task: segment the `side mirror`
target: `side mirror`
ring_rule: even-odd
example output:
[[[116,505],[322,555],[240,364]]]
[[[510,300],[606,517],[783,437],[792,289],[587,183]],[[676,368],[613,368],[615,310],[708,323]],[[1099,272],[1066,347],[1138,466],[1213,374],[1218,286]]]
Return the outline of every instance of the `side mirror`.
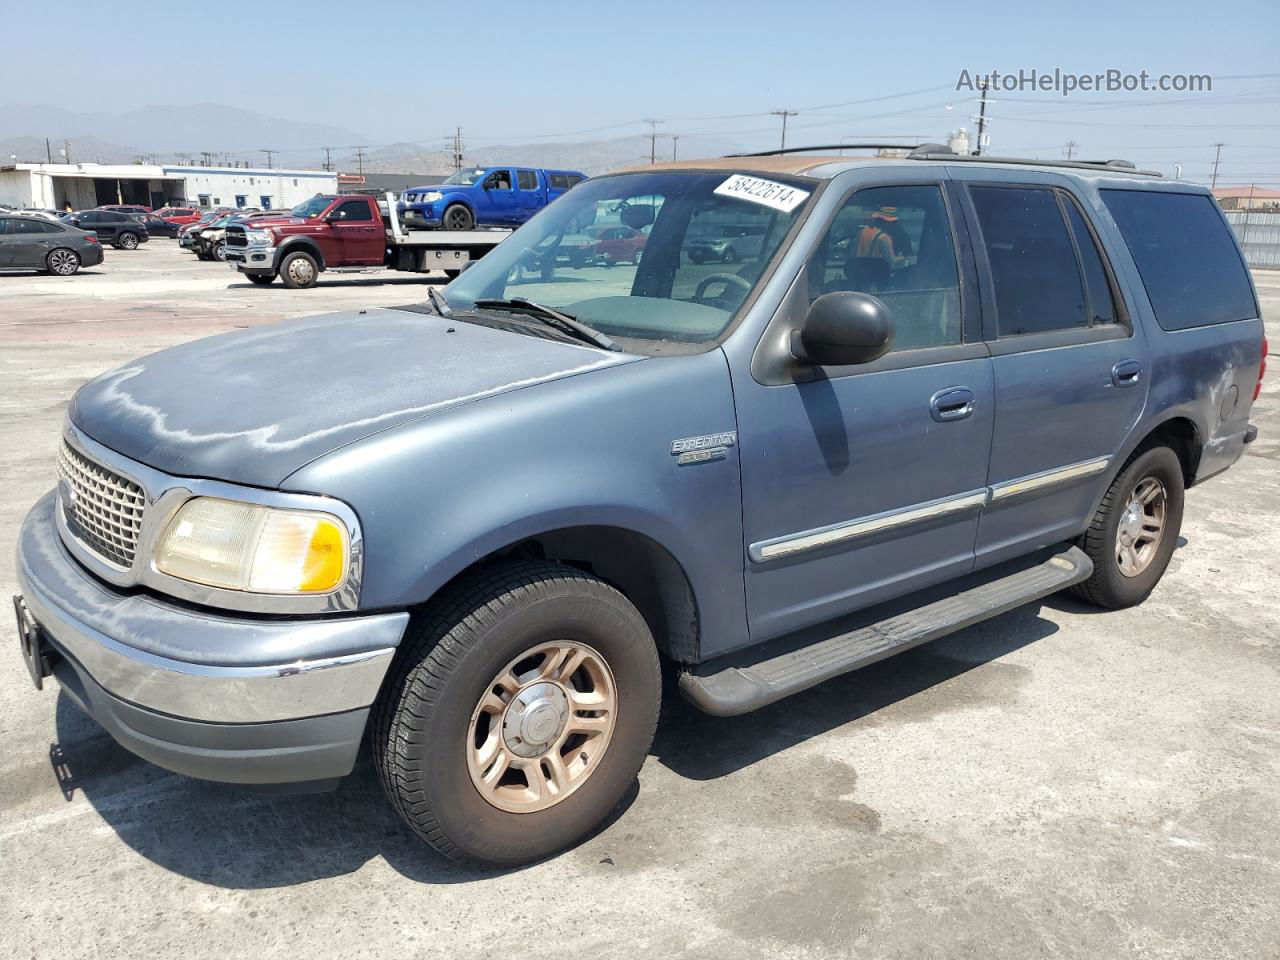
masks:
[[[878,359],[891,349],[894,338],[894,326],[888,307],[876,297],[860,292],[841,291],[826,294],[815,300],[808,310],[802,326],[792,337],[792,350],[798,359],[820,366],[838,366],[867,363]]]
[[[324,222],[331,224],[336,222],[340,222],[343,218],[336,212],[332,212],[324,217]]]

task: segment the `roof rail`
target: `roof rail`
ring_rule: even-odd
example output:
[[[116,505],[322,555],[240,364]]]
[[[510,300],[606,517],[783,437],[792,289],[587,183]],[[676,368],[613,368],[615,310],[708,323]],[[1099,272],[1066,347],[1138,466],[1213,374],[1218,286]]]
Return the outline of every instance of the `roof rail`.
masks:
[[[891,149],[908,151],[904,158],[916,160],[955,161],[985,163],[1058,167],[1090,170],[1111,169],[1141,176],[1162,177],[1161,172],[1138,169],[1132,161],[1121,159],[1112,159],[1095,161],[1039,159],[982,155],[958,154],[945,144],[929,143],[912,145],[883,143],[845,143],[840,144],[796,147],[726,155],[732,158],[749,158],[801,153],[826,150],[863,149]]]

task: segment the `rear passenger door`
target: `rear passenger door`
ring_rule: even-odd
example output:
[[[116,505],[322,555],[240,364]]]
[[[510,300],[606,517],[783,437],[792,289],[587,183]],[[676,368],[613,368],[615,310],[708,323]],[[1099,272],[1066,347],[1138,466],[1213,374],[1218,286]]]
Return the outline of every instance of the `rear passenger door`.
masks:
[[[515,173],[516,177],[516,201],[519,214],[521,220],[526,220],[545,205],[545,195],[540,178],[540,174],[536,171],[531,169],[517,169]]]
[[[963,190],[978,263],[984,330],[992,354],[996,406],[990,470],[991,500],[981,519],[976,551],[979,567],[1067,539],[1081,533],[1115,465],[1113,461],[1143,411],[1150,372],[1148,353],[1140,331],[1136,331],[1084,199],[1063,177],[1037,182],[970,181]]]

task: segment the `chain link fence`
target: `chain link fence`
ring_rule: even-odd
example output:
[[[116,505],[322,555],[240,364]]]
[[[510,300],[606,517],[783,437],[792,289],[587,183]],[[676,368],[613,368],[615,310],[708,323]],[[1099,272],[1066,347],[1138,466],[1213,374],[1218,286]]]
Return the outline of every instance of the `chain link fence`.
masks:
[[[1224,213],[1240,241],[1250,267],[1280,268],[1280,212],[1264,212],[1252,210],[1229,210]]]

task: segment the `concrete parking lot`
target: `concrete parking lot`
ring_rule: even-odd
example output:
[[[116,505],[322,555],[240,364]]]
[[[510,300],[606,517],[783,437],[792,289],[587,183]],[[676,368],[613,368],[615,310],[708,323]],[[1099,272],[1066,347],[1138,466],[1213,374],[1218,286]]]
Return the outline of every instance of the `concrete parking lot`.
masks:
[[[414,839],[385,803],[368,761],[335,794],[268,798],[171,775],[129,755],[48,686],[33,690],[6,624],[0,672],[0,957],[287,957],[984,957],[1280,958],[1280,372],[1273,354],[1271,377],[1253,417],[1261,436],[1233,471],[1189,492],[1181,545],[1157,593],[1142,608],[1106,614],[1061,597],[1022,609],[740,719],[711,719],[670,697],[652,754],[622,812],[589,841],[559,857],[526,869],[488,873],[444,861]],[[11,558],[21,516],[53,482],[53,459],[66,400],[82,381],[135,355],[225,329],[327,310],[423,300],[424,278],[400,275],[324,277],[313,291],[251,287],[222,265],[198,262],[165,239],[131,253],[108,251],[106,264],[72,278],[0,274],[0,473],[9,492],[0,502],[0,589],[16,592]],[[1258,273],[1264,313],[1280,317],[1280,273]]]

